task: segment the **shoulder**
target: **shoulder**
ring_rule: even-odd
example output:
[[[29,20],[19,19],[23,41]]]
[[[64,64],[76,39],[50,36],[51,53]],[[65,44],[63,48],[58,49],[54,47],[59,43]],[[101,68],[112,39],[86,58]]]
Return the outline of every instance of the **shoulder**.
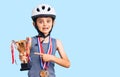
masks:
[[[62,45],[62,43],[60,39],[52,38],[51,37],[53,43],[54,42],[56,45],[56,49],[59,49]]]
[[[57,44],[62,43],[60,39],[56,39],[56,42]]]
[[[53,42],[54,40],[56,43],[56,39],[55,38],[51,38]]]
[[[63,47],[62,42],[60,39],[56,39],[56,46],[58,50],[60,48]]]
[[[36,39],[38,37],[36,36],[32,36],[31,39]]]
[[[52,38],[52,41],[56,42],[56,45],[60,45],[58,44],[62,43],[60,39],[58,39]]]
[[[27,43],[29,47],[30,49],[31,47],[33,42],[36,38],[36,36],[31,36],[33,37],[26,37]]]

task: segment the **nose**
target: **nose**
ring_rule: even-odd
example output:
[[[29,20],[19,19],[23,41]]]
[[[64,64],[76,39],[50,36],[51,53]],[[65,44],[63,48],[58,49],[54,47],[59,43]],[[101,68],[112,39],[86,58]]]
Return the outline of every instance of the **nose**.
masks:
[[[44,21],[43,24],[45,27],[47,23]]]

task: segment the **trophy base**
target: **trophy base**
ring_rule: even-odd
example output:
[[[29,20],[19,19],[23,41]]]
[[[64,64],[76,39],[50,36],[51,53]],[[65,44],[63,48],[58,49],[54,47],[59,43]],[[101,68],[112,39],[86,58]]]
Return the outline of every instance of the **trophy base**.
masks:
[[[29,63],[21,63],[21,67],[20,71],[23,71],[30,70],[30,66]]]

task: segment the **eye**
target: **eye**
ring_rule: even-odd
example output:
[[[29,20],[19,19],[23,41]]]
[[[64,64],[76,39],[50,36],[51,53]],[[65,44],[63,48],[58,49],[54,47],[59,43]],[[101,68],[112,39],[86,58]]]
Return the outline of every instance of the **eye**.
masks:
[[[41,20],[39,20],[38,23],[42,24],[44,22]]]
[[[49,19],[48,18],[47,23],[51,23],[52,21],[53,20]]]
[[[52,20],[47,20],[47,23],[50,23],[51,21]]]

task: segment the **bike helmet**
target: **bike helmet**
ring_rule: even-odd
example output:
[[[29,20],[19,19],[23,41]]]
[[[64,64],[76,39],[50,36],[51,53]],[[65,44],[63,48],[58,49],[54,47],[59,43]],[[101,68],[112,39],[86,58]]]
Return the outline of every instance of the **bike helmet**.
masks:
[[[49,5],[45,4],[41,4],[39,5],[35,8],[33,9],[32,14],[32,18],[34,22],[36,19],[36,18],[41,17],[52,17],[54,20],[56,17],[56,16],[54,8]]]

